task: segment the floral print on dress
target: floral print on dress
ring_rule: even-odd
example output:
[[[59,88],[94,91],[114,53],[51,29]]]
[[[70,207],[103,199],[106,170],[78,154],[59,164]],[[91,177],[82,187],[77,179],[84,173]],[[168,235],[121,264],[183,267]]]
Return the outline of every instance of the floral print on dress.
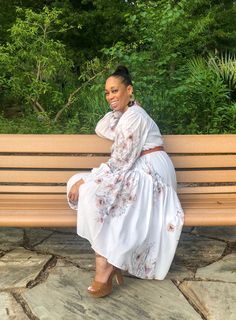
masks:
[[[184,223],[184,213],[181,207],[182,206],[177,206],[176,209],[176,213],[175,213],[173,221],[168,223],[167,226],[167,231],[170,232],[175,232],[177,228],[181,229]],[[179,201],[177,198],[177,202]]]
[[[166,183],[164,183],[162,177],[157,173],[159,172],[155,171],[151,164],[146,161],[145,165],[146,167],[144,171],[152,177],[153,181],[153,192],[154,198],[153,196],[154,201],[158,201],[159,200],[159,196],[164,193],[166,188],[171,188],[171,186]],[[179,226],[181,229],[184,222],[184,213],[180,205],[175,208],[174,220],[173,218],[174,221],[168,223],[167,226],[167,231],[170,232],[174,232]],[[177,203],[179,203],[179,199],[176,199]]]
[[[99,221],[103,223],[106,216],[114,217],[119,216],[125,213],[128,206],[132,205],[133,202],[135,202],[138,183],[138,179],[136,175],[132,174],[128,175],[121,174],[116,176],[116,177],[113,181],[109,181],[109,174],[106,181],[106,177],[97,179],[96,182],[97,184],[101,184],[102,187],[97,189],[99,190],[95,193],[96,199],[96,206],[98,210],[99,216]]]
[[[118,120],[119,122],[121,115],[122,117],[122,112],[117,111],[113,111],[112,114],[110,121],[109,128],[112,131],[114,131],[118,123]]]
[[[104,222],[104,219],[107,215],[113,217],[123,215],[126,211],[128,206],[135,202],[136,198],[136,191],[138,184],[138,174],[134,171],[130,170],[137,159],[140,155],[143,145],[145,136],[140,129],[140,123],[136,120],[134,125],[132,122],[117,134],[111,151],[111,156],[106,164],[110,170],[104,175],[104,171],[96,177],[95,182],[98,186],[95,196],[96,196],[96,205],[99,215],[98,221]]]
[[[139,131],[135,132],[130,129],[126,129],[126,131],[125,132],[121,132],[118,134],[112,147],[111,156],[107,164],[111,169],[113,171],[118,170],[122,170],[122,171],[130,169],[135,161],[140,155],[141,151],[140,144],[141,137]]]
[[[176,211],[176,217],[179,222],[180,220],[180,225],[183,225],[184,223],[184,212],[179,202],[179,206]]]
[[[155,270],[156,264],[157,263],[156,256],[154,248],[155,248],[155,242],[151,243],[145,242],[144,244],[138,247],[132,252],[131,257],[131,266],[130,266],[132,273],[137,275],[137,277],[150,279],[154,278],[155,274]]]
[[[172,232],[174,232],[176,228],[175,225],[174,225],[170,223],[167,225],[167,231]]]
[[[116,139],[115,138],[115,130],[118,123],[122,115],[122,113],[118,111],[112,111],[110,112],[109,112],[98,122],[96,126],[95,131],[100,137],[102,137],[112,140]]]
[[[152,177],[153,183],[153,191],[154,201],[156,201],[159,199],[159,195],[162,193],[164,188],[169,186],[165,183],[164,183],[162,178],[156,170],[155,171],[151,164],[146,161],[145,165],[146,165],[144,172]]]

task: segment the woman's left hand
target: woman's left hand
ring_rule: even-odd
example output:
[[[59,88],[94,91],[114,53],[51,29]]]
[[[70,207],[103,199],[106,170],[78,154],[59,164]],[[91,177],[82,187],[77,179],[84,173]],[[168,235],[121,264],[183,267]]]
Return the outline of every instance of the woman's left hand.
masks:
[[[84,184],[84,180],[82,179],[81,179],[78,181],[73,185],[72,186],[68,195],[69,200],[73,202],[77,202],[79,197],[79,189],[82,184]]]

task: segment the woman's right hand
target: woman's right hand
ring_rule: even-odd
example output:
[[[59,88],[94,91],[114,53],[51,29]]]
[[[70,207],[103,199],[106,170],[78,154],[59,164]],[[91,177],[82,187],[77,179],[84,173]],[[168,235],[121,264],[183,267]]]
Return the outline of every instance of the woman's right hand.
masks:
[[[68,195],[69,200],[72,202],[77,202],[79,197],[79,189],[82,184],[84,184],[84,180],[82,179],[81,179],[74,184],[72,186]]]

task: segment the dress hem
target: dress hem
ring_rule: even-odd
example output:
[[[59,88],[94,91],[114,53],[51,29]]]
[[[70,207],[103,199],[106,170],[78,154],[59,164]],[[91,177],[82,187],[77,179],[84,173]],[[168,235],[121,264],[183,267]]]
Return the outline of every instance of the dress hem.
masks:
[[[156,280],[161,281],[165,279],[165,277],[160,278],[156,277],[149,278],[147,277],[142,277],[138,276],[134,273],[128,270],[130,269],[125,269],[120,266],[119,266],[110,259],[103,254],[101,252],[98,248],[98,250],[93,246],[88,238],[89,237],[83,236],[78,233],[77,232],[78,236],[79,236],[88,240],[91,246],[92,250],[94,250],[94,252],[100,255],[106,259],[108,260],[106,261],[115,267],[123,271],[128,273],[132,276],[136,277],[137,279],[148,280]]]

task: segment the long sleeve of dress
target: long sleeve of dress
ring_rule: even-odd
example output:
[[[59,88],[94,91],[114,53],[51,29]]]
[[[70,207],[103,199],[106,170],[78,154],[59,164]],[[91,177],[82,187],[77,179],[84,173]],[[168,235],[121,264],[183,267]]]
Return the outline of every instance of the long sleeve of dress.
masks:
[[[112,147],[111,156],[107,163],[101,164],[99,168],[93,170],[93,180],[97,185],[95,194],[97,207],[99,214],[102,219],[109,215],[113,215],[114,210],[117,210],[121,212],[126,208],[127,204],[131,203],[138,184],[139,174],[132,170],[132,166],[139,157],[148,134],[148,124],[142,112],[135,110],[128,110],[121,118],[115,130],[115,140]]]
[[[112,112],[108,112],[102,119],[100,119],[96,126],[95,131],[97,135],[103,138],[106,138],[110,140],[114,140],[115,136],[115,129],[118,123],[120,118],[122,115],[122,113],[118,111],[110,111]]]
[[[133,164],[137,159],[139,157],[146,140],[148,132],[147,124],[141,112],[130,110],[124,116],[120,121],[119,127],[117,129],[114,143],[112,147],[111,157],[107,163],[112,172],[125,171],[131,168]]]

